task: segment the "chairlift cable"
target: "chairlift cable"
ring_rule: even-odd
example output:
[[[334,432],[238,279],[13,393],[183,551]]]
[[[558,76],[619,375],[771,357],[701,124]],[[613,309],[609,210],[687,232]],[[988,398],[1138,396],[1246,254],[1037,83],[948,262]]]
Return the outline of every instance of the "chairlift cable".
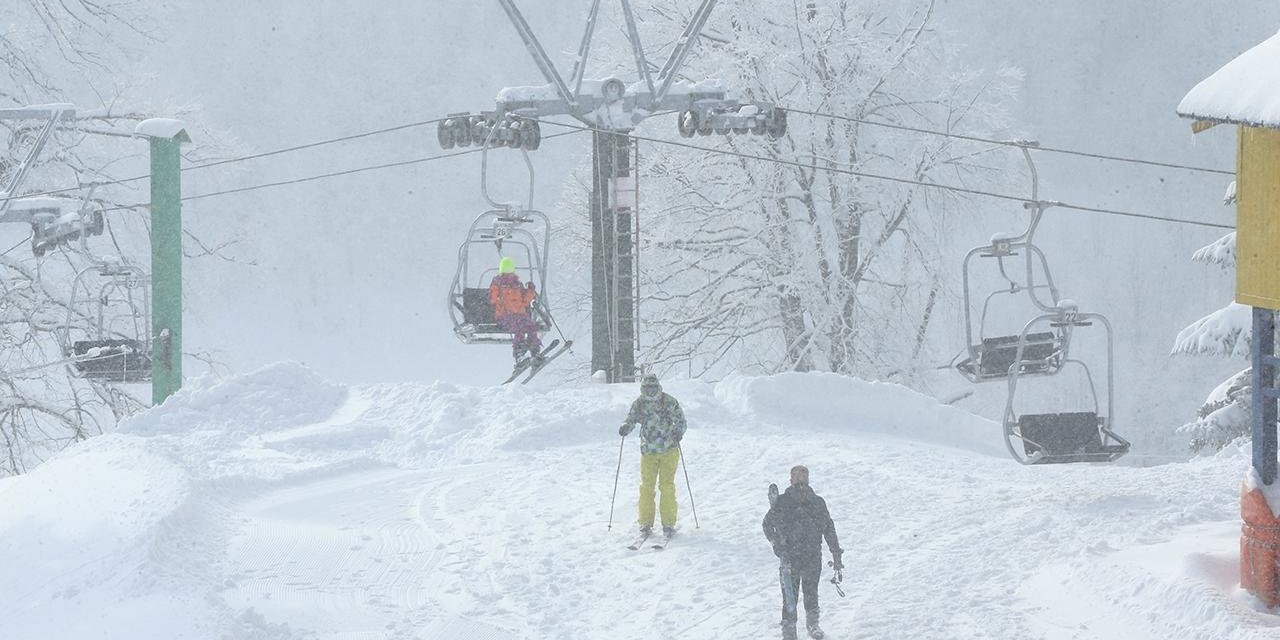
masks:
[[[1119,156],[1037,145],[1033,146],[1021,141],[992,139],[974,135],[935,130],[863,119],[854,117],[785,107],[779,107],[783,110],[794,113],[839,120],[918,133],[1020,148],[1024,147],[1034,151],[1040,151],[1106,160],[1153,166],[1221,175],[1236,176],[1236,171],[1186,165]]]
[[[194,165],[182,168],[182,171],[190,171],[282,154],[371,136],[440,123],[447,118],[438,118],[429,120],[398,125],[381,129],[334,138],[294,146],[270,151]]]
[[[773,158],[741,152],[701,146],[678,141],[628,134],[632,138],[649,142],[687,148],[704,152],[762,161],[813,170],[818,170],[877,180],[893,182],[1025,203],[1031,202],[1029,198],[957,186],[863,172],[832,166],[825,166],[780,158]],[[1235,229],[1234,225],[1175,218],[1142,213],[1076,205],[1055,201],[1043,203],[1060,208],[1173,223],[1231,230]],[[543,120],[537,122],[586,131],[610,131],[581,125]]]
[[[19,247],[25,244],[32,239],[32,235],[28,235],[28,237],[20,241],[11,247],[0,254],[1,257],[7,255]]]
[[[276,182],[262,184],[182,197],[181,201],[187,201],[253,191],[266,188],[296,184],[358,173],[405,166],[480,152],[482,148],[476,148],[409,160],[355,168],[341,171]],[[104,212],[123,210],[133,210],[150,207],[148,202],[104,208]],[[577,130],[544,136],[544,140],[578,133]]]
[[[835,173],[1020,202],[1028,202],[1027,198],[963,187],[881,175],[834,167],[718,149],[664,139],[628,134],[633,138],[659,144],[683,147],[705,152]],[[184,197],[183,201],[233,194],[271,187],[295,184],[367,171],[398,167],[477,152],[482,149],[469,149],[463,151],[406,161],[376,165],[296,179]],[[435,119],[331,139],[183,168],[182,171],[195,170],[284,153],[439,122]],[[1230,175],[1235,172],[1087,153],[1047,147],[1028,147],[1019,143],[919,129],[923,132],[995,144],[1144,164]],[[1198,221],[1096,207],[1089,207],[1058,202],[1053,205],[1066,209],[1173,223],[1232,230],[1234,225]],[[783,110],[910,130],[916,128],[860,120],[849,117],[794,109]],[[0,198],[0,201],[79,191],[82,186]],[[539,122],[583,131],[614,132],[593,127],[529,118]],[[100,183],[104,186],[127,183],[149,178],[150,174]],[[142,204],[106,208],[102,211],[128,210],[148,206]],[[566,135],[562,133],[549,135],[545,139]]]
[[[185,172],[230,164],[318,147],[422,126],[427,126],[441,122],[446,118],[438,118],[430,120],[403,124],[365,132],[321,140],[263,152],[183,167],[179,170]],[[18,199],[61,194],[83,190],[83,186],[78,186],[18,195],[10,195],[6,197],[0,197],[0,202]],[[134,182],[150,178],[150,174],[121,179],[94,183],[100,186],[109,186]]]

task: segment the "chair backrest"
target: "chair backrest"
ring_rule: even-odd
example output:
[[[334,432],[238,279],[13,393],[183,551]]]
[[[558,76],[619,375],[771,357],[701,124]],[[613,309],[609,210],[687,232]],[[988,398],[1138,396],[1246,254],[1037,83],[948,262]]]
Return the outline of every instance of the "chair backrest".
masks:
[[[98,356],[75,362],[76,368],[82,376],[92,379],[111,382],[138,382],[146,379],[151,375],[152,361],[145,349],[145,345],[137,339],[119,339],[89,340],[76,341],[72,346],[72,356],[84,356],[94,349],[98,349]]]
[[[1094,412],[1070,412],[1047,414],[1030,414],[1019,416],[1018,420],[1019,432],[1023,439],[1024,449],[1028,456],[1040,451],[1047,456],[1056,456],[1097,453],[1102,451],[1102,439],[1098,428],[1100,423],[1098,414]]]
[[[982,343],[981,366],[982,372],[989,375],[1007,372],[1017,357],[1017,349],[1021,338],[1017,335],[985,338]],[[1052,332],[1027,334],[1022,356],[1023,361],[1035,362],[1048,360],[1058,348],[1056,335]]]
[[[475,325],[488,325],[496,322],[493,306],[489,298],[489,292],[487,288],[464,288],[463,293],[463,313],[465,322]]]

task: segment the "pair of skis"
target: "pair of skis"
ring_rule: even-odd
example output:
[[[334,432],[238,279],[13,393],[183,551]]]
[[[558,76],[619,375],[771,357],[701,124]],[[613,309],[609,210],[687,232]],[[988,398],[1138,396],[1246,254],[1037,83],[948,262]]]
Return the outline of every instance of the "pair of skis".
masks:
[[[627,548],[630,550],[639,550],[646,542],[651,537],[651,533],[641,533]],[[655,550],[664,550],[670,542],[671,536],[664,534],[649,546]]]
[[[561,344],[561,340],[557,339],[547,345],[537,356],[541,357],[530,357],[518,362],[512,373],[502,384],[508,384],[527,372],[520,384],[526,384],[553,360],[569,350],[573,346],[573,341],[569,340]]]

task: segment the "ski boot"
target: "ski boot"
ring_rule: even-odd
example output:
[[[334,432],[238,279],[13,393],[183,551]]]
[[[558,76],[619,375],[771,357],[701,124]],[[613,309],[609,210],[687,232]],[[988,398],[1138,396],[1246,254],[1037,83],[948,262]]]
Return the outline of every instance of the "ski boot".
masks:
[[[819,625],[819,618],[817,614],[806,613],[806,625],[807,631],[810,637],[815,640],[821,640],[826,636]]]
[[[782,637],[783,640],[797,640],[796,622],[793,620],[791,621],[784,621],[781,623]]]

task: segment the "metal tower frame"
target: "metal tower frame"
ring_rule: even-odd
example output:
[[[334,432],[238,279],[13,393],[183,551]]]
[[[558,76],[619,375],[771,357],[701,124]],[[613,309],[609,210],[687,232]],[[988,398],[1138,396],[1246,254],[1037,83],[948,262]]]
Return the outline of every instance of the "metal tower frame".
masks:
[[[779,136],[785,132],[785,112],[768,103],[744,103],[728,99],[717,81],[680,85],[676,82],[717,0],[702,0],[656,76],[651,73],[638,32],[630,0],[619,0],[638,77],[629,86],[617,77],[586,81],[586,63],[596,28],[601,0],[592,0],[575,62],[567,80],[558,71],[513,0],[498,0],[544,78],[546,85],[505,88],[498,94],[495,110],[478,115],[452,114],[441,124],[440,139],[445,148],[473,143],[536,149],[540,136],[537,118],[568,114],[591,128],[593,135],[593,170],[591,203],[592,239],[592,371],[604,371],[609,382],[635,381],[639,331],[638,294],[638,225],[637,144],[629,133],[653,113],[678,112],[677,127],[682,136],[734,133]],[[485,133],[493,127],[499,127],[500,137]]]

